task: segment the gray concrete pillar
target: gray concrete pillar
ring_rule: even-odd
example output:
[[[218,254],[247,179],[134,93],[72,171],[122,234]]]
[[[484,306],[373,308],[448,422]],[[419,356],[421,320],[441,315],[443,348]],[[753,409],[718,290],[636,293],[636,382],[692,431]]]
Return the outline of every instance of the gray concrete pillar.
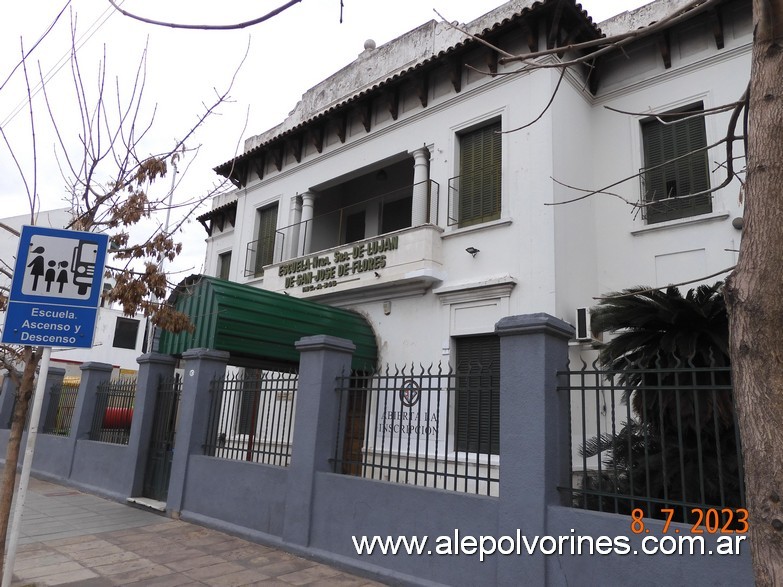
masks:
[[[411,226],[416,227],[430,222],[429,215],[429,169],[430,151],[425,147],[413,151],[414,163],[414,167]]]
[[[178,515],[182,508],[189,458],[191,454],[200,454],[207,435],[210,400],[210,385],[214,379],[223,378],[230,355],[224,351],[200,348],[186,351],[182,356],[184,364],[184,374],[182,391],[180,399],[171,470],[171,475],[166,507],[168,512]]]
[[[499,511],[498,536],[514,536],[517,530],[530,538],[547,534],[547,508],[562,501],[557,489],[558,484],[567,485],[570,453],[568,401],[557,392],[557,371],[567,368],[568,341],[574,334],[573,326],[544,313],[502,318],[495,326],[501,343],[500,439],[501,471],[499,485]],[[531,556],[504,556],[498,560],[498,585],[518,585],[522,576],[529,585],[546,585],[546,555],[538,554]]]
[[[157,353],[148,353],[136,359],[139,366],[134,404],[134,412],[128,445],[128,449],[134,456],[134,470],[130,492],[130,496],[137,496],[142,494],[144,479],[153,424],[158,388],[161,380],[173,377],[177,360],[173,356]]]
[[[113,368],[111,364],[96,362],[87,362],[80,366],[82,373],[70,432],[70,436],[77,440],[88,439],[91,430],[96,408],[96,399],[98,388],[101,384],[110,380]]]
[[[352,341],[326,335],[303,337],[295,343],[300,355],[299,384],[296,394],[296,405],[291,462],[288,468],[286,505],[284,517],[283,540],[303,546],[309,545],[315,472],[331,472],[331,458],[340,434],[338,424],[341,408],[339,395],[335,392],[337,376],[350,373],[352,356],[356,348]]]

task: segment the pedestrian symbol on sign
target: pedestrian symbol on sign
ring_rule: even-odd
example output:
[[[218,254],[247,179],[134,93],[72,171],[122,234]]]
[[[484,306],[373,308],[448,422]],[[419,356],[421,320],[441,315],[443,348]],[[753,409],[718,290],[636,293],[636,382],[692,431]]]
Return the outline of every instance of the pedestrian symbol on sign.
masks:
[[[80,299],[87,299],[91,297],[99,248],[97,242],[78,239],[57,237],[35,234],[29,244],[28,260],[21,290],[22,294],[48,297]]]

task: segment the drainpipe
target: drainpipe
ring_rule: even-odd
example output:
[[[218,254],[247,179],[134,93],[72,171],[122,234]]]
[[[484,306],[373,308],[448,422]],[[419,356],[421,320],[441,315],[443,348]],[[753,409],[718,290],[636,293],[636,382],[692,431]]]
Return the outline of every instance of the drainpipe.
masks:
[[[411,226],[416,227],[430,222],[429,213],[429,166],[430,152],[426,146],[416,150],[412,154],[414,158],[414,182],[412,198],[412,211]]]

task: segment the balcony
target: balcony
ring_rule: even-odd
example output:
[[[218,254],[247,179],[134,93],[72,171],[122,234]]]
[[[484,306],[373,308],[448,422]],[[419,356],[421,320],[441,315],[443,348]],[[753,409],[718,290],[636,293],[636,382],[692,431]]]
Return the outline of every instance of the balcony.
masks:
[[[276,230],[274,246],[274,262],[300,257],[315,252],[326,250],[415,226],[437,222],[439,186],[435,181],[427,181],[407,186],[317,215],[312,219]]]
[[[442,264],[441,237],[442,229],[430,223],[438,217],[438,183],[427,180],[318,215],[307,221],[279,229],[268,242],[256,241],[249,246],[246,269],[256,274],[260,268],[258,255],[262,252],[275,261],[263,267],[264,288],[273,291],[285,292],[302,297],[350,297],[349,291],[359,289],[365,297],[370,289],[381,295],[392,295],[394,291],[412,291],[426,289],[439,279]]]

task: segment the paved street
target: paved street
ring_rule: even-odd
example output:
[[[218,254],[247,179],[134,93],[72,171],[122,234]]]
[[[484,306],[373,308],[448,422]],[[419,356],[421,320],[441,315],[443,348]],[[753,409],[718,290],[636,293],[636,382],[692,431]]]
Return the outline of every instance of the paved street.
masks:
[[[269,547],[249,542],[223,533],[113,502],[66,487],[31,478],[14,571],[13,587],[55,585],[69,585],[83,587],[101,587],[119,585],[170,587],[185,585],[236,586],[254,585],[265,586],[377,586],[382,584]]]

